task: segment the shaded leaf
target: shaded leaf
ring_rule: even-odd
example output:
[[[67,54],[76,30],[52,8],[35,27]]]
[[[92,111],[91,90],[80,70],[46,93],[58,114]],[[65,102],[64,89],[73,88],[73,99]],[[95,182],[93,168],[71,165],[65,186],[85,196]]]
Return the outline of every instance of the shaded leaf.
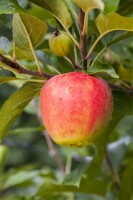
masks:
[[[57,1],[49,0],[28,0],[31,2],[47,10],[53,15],[57,18],[57,20],[67,28],[68,28],[72,25],[72,21],[70,13],[69,13],[66,5],[63,0],[55,0]]]
[[[18,0],[18,3],[21,7],[25,8],[28,2],[26,1],[28,0]]]
[[[8,14],[19,13],[23,13],[26,11],[22,9],[18,4],[17,0],[0,0],[0,14]]]
[[[14,122],[22,112],[23,110],[27,105],[34,97],[35,96],[39,93],[41,86],[40,84],[30,84],[23,87],[9,98],[3,105],[0,111],[0,138],[1,140],[6,132],[7,134],[8,129],[11,127]]]
[[[114,103],[114,107],[115,111],[116,111],[122,114],[129,115],[133,115],[133,97],[124,92],[120,91],[113,91]]]
[[[63,180],[63,184],[67,185],[71,185],[79,187],[82,176],[84,172],[87,167],[88,166],[81,164],[83,165],[79,165],[78,168],[77,168],[69,174],[65,176],[65,179]]]
[[[127,149],[127,147],[130,141],[130,137],[129,136],[125,136],[127,137],[124,137],[116,141],[109,144],[108,146],[108,150],[109,156],[115,169],[119,169],[119,168],[122,163],[122,161],[124,157],[125,153]]]
[[[92,9],[98,9],[103,10],[104,8],[104,3],[100,0],[88,0],[90,1],[86,0],[81,0],[83,1],[79,0],[73,0],[84,12],[88,12]]]
[[[82,186],[78,188],[78,187],[71,185],[66,185],[60,184],[54,181],[48,181],[41,185],[41,186],[37,192],[34,197],[38,196],[42,198],[46,198],[47,196],[53,194],[51,195],[57,194],[63,192],[75,192],[91,194],[95,193],[96,194],[103,196],[105,195],[106,185],[103,181],[96,179],[94,180],[88,180],[83,182]]]
[[[6,37],[2,36],[0,38],[0,50],[1,48],[4,52],[8,53],[10,46],[10,42]]]
[[[4,189],[9,187],[13,187],[14,186],[22,183],[26,181],[30,180],[32,181],[34,177],[38,174],[38,171],[19,171],[14,174],[10,175],[6,181],[4,183],[3,187]]]
[[[30,40],[32,44],[34,46],[35,46],[40,43],[44,36],[47,30],[47,26],[46,23],[37,18],[27,14],[15,14],[13,17],[13,38],[15,42],[15,45],[19,48],[25,50],[29,50],[30,48]]]
[[[87,72],[90,74],[102,73],[106,73],[112,77],[113,78],[119,78],[119,77],[116,73],[114,69],[111,65],[104,63],[103,63],[99,61],[97,61],[92,67],[88,68]]]
[[[44,130],[44,127],[42,126],[38,126],[40,127],[34,127],[20,128],[8,131],[8,134],[16,134],[29,133],[33,132],[42,131]]]
[[[123,173],[121,178],[121,182],[120,195],[119,199],[122,200],[132,199],[133,195],[133,161],[131,161]]]
[[[111,41],[107,43],[107,47],[109,47],[120,41],[128,38],[133,37],[133,32],[128,32],[126,33],[125,33],[117,37]]]

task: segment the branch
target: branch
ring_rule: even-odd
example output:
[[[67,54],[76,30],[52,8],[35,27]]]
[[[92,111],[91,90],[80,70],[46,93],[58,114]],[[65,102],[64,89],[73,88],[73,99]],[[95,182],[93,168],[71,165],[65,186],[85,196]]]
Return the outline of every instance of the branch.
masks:
[[[81,10],[83,9],[79,8],[79,24],[80,34],[81,46],[80,46],[82,58],[82,65],[84,70],[87,70],[87,60],[85,59],[86,57],[86,29],[84,28],[85,24],[84,26],[86,20],[85,19],[85,13]]]
[[[108,83],[111,88],[114,89],[122,91],[132,96],[133,96],[133,88],[129,89],[126,88],[119,85],[114,84],[110,83]]]
[[[42,77],[42,76],[48,79],[52,77],[53,76],[45,73],[44,73],[41,75],[40,76],[40,72],[35,71],[27,69],[23,67],[16,62],[14,62],[7,58],[1,54],[0,55],[0,61],[6,65],[8,66],[15,71],[20,74],[26,74],[35,76]]]

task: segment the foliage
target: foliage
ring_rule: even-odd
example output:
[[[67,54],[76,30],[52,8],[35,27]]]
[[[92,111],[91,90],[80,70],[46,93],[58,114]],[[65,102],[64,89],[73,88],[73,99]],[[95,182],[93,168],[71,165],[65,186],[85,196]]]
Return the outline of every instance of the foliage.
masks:
[[[133,38],[133,4],[132,0],[91,0],[88,4],[88,0],[58,0],[54,1],[50,0],[0,0],[0,107],[0,186],[0,199],[5,200],[41,200],[45,199],[50,200],[106,200],[133,200],[133,142],[132,138],[133,128]],[[114,100],[114,109],[112,119],[107,129],[95,144],[80,149],[76,148],[59,147],[52,142],[41,122],[39,108],[39,92],[47,78],[57,74],[66,73],[75,70],[84,71],[89,74],[102,77],[107,81],[112,89]],[[73,42],[75,46],[72,55],[68,57],[58,57],[53,54],[49,47],[48,41],[51,35],[57,29],[66,32]],[[86,52],[87,63],[82,53],[86,46]],[[83,62],[88,64],[83,66]]]

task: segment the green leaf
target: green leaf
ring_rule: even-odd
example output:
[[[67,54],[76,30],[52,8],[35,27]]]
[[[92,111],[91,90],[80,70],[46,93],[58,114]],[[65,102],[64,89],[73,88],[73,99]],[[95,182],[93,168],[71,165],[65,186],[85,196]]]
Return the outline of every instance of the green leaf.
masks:
[[[129,17],[125,17],[121,16],[120,15],[116,13],[112,13],[107,15],[104,15],[102,12],[96,19],[96,25],[101,35],[100,37],[102,37],[106,34],[112,31],[118,30],[133,31],[133,18]]]
[[[16,172],[16,173],[9,176],[8,175],[8,179],[4,182],[3,188],[5,189],[6,188],[12,187],[16,185],[18,185],[29,180],[33,180],[33,179],[38,173],[38,171],[20,171]]]
[[[19,0],[18,3],[21,7],[26,8],[27,4],[28,4],[27,0]]]
[[[31,15],[36,17],[42,20],[47,22],[49,25],[53,26],[57,26],[57,22],[55,18],[48,10],[43,10],[45,9],[38,6],[36,4],[32,4],[31,2],[31,6],[29,10],[28,11],[29,15],[30,13]]]
[[[7,156],[9,148],[8,150],[8,147],[5,145],[0,145],[0,173],[2,171],[4,166],[4,162]]]
[[[79,187],[82,176],[84,172],[87,167],[85,163],[85,165],[81,164],[83,165],[79,165],[78,168],[77,168],[69,174],[65,176],[64,181],[63,179],[63,184],[67,185],[71,185]]]
[[[16,73],[16,69],[14,69],[5,64],[0,61],[0,69],[5,69],[10,71],[14,73]],[[4,80],[1,76],[1,83],[4,83]],[[5,55],[5,52],[0,52],[4,55]],[[5,82],[6,82],[6,81],[5,80]]]
[[[19,13],[23,13],[26,11],[22,9],[18,4],[17,0],[0,0],[0,14],[8,14]]]
[[[17,60],[34,60],[33,54],[32,54],[31,50],[23,50],[19,48],[15,47],[15,55]],[[11,49],[9,53],[13,58],[13,49]]]
[[[14,122],[22,112],[23,110],[28,104],[39,92],[41,88],[41,85],[39,84],[28,84],[23,87],[9,98],[3,105],[0,111],[0,139],[2,139],[4,135],[5,134],[6,134],[8,130],[12,125]]]
[[[27,133],[31,133],[39,131],[43,131],[44,129],[44,127],[42,126],[38,126],[40,127],[34,127],[20,128],[8,131],[8,134],[20,134]]]
[[[99,61],[97,61],[94,65],[89,68],[88,68],[87,72],[90,74],[102,73],[106,73],[112,77],[113,78],[119,78],[119,77],[116,73],[114,69],[111,65],[104,63],[103,63]]]
[[[18,78],[14,77],[8,77],[0,76],[0,84],[4,83],[15,80],[20,80]]]
[[[104,3],[100,0],[88,0],[90,1],[86,0],[81,0],[83,1],[79,0],[73,0],[84,12],[88,12],[92,9],[98,9],[103,10],[104,8]]]
[[[28,0],[31,2],[49,11],[52,15],[56,17],[58,21],[62,24],[67,28],[68,28],[72,25],[72,21],[70,13],[69,13],[66,5],[63,0],[55,0],[57,1],[49,0]]]
[[[60,184],[54,181],[48,181],[41,185],[41,186],[37,192],[34,197],[38,197],[45,198],[48,196],[46,195],[52,195],[64,192],[76,192],[81,193],[94,194],[92,193],[97,194],[103,196],[105,195],[106,187],[106,183],[105,183],[99,179],[94,179],[96,180],[87,180],[82,182],[82,186],[79,188],[75,186],[71,185],[66,185]]]
[[[8,53],[10,46],[10,42],[6,37],[2,36],[0,38],[0,50],[1,48],[4,52]]]
[[[117,43],[122,40],[132,37],[133,37],[133,32],[129,32],[125,33],[117,37],[111,41],[107,43],[107,47],[109,47],[115,44],[116,43]]]
[[[133,161],[131,161],[125,170],[122,175],[121,182],[120,195],[119,199],[121,200],[125,200],[129,199],[131,200],[133,196]]]
[[[45,81],[46,80],[32,79],[24,79],[20,78],[22,79],[16,77],[12,77],[0,76],[0,84],[1,84],[12,81],[18,81],[29,82],[33,82],[38,83],[36,82],[41,83],[41,82],[44,83]]]
[[[119,112],[120,113],[127,115],[133,115],[133,98],[132,96],[125,93],[126,92],[118,91],[113,91],[114,103],[114,107],[115,111]]]
[[[46,23],[37,18],[27,14],[15,14],[13,17],[13,38],[15,42],[15,45],[19,48],[25,50],[29,50],[30,48],[30,41],[34,47],[35,46],[40,43],[44,36],[47,30],[47,26]]]
[[[105,7],[104,12],[107,13],[115,12],[117,9],[118,5],[120,1],[121,0],[110,0],[112,1],[108,0],[104,0]]]

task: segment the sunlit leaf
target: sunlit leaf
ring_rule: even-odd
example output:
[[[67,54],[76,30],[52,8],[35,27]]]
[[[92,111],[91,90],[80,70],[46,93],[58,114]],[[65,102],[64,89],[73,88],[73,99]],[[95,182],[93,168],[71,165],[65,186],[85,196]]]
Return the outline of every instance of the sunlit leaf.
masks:
[[[32,79],[24,79],[22,78],[12,77],[0,76],[0,84],[12,81],[16,81],[29,82],[42,83],[46,82],[44,81],[46,80]]]
[[[103,36],[108,33],[112,31],[118,30],[133,31],[133,18],[129,17],[125,17],[121,16],[120,15],[116,13],[112,13],[107,15],[104,15],[102,12],[96,19],[96,25],[101,35],[102,36]]]
[[[121,1],[119,0],[103,0],[105,5],[104,13],[105,12],[106,13],[115,12],[117,10],[119,2]]]
[[[72,21],[70,13],[69,13],[66,5],[63,0],[55,0],[57,1],[49,0],[28,0],[31,2],[47,10],[53,15],[57,18],[57,20],[67,28],[68,28],[72,25]]]
[[[4,162],[8,153],[8,149],[9,150],[7,146],[5,145],[0,145],[0,174],[3,169],[4,163]]]
[[[15,50],[15,55],[17,60],[34,60],[34,58],[32,52],[29,50],[24,50],[16,47]],[[13,57],[13,50],[14,49],[10,50],[9,54]]]
[[[4,83],[15,80],[20,80],[18,78],[14,77],[8,77],[0,76],[0,84]]]
[[[88,12],[92,9],[98,9],[103,10],[104,8],[104,3],[100,0],[81,0],[83,1],[79,0],[73,0],[84,12]]]
[[[47,26],[45,22],[37,18],[27,14],[15,14],[13,18],[13,36],[15,43],[16,46],[21,49],[28,50],[30,49],[30,41],[34,47],[35,46],[40,43],[44,36],[47,30]]]

